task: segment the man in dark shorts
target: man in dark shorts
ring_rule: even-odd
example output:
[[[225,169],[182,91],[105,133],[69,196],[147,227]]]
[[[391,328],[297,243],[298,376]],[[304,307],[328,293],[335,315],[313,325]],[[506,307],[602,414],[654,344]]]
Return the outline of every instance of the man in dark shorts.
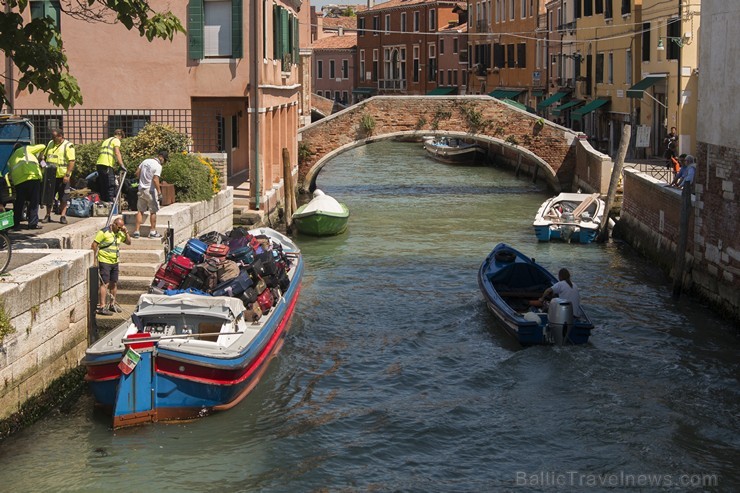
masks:
[[[75,163],[75,150],[74,145],[64,138],[64,132],[60,129],[56,129],[52,131],[52,140],[48,143],[44,152],[45,156],[45,160],[47,164],[56,166],[56,179],[54,196],[59,200],[60,223],[67,224],[66,212],[69,196],[70,182]],[[46,215],[41,221],[47,223],[51,221],[51,215],[53,203],[46,204]]]
[[[98,303],[96,313],[100,315],[111,315],[115,312],[120,313],[121,309],[115,302],[119,272],[119,245],[123,243],[130,245],[131,239],[124,225],[123,218],[117,217],[109,226],[98,231],[91,246],[95,254],[95,262],[99,269],[100,282],[98,296]],[[106,305],[107,290],[111,295],[111,302]]]

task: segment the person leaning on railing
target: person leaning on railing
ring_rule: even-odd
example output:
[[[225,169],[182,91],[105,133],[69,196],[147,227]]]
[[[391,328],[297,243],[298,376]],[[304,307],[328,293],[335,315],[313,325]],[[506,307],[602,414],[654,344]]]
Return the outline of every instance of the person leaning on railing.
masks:
[[[681,164],[681,168],[671,183],[667,186],[671,187],[682,188],[687,184],[693,183],[695,176],[696,167],[697,165],[695,157],[692,155],[680,154],[679,159]]]

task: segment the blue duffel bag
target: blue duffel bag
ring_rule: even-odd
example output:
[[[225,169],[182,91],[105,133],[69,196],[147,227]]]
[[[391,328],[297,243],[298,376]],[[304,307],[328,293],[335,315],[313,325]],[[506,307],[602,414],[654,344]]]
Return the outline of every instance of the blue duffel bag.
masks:
[[[71,198],[67,211],[67,215],[73,217],[78,217],[82,218],[91,217],[93,204],[90,200],[84,197]]]

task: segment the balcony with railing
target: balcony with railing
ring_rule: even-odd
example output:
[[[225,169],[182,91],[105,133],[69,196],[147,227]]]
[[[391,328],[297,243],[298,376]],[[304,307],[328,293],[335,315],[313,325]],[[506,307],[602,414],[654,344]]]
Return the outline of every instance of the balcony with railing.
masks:
[[[405,91],[407,87],[407,81],[404,79],[379,79],[378,82],[378,91]]]

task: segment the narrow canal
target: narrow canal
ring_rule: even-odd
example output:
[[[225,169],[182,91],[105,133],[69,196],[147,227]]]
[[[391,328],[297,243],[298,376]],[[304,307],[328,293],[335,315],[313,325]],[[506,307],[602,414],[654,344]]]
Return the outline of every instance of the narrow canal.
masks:
[[[281,491],[355,491],[474,492],[512,490],[571,490],[594,485],[597,490],[643,484],[642,491],[655,491],[659,483],[682,492],[702,483],[708,491],[737,491],[740,486],[740,381],[738,341],[728,324],[694,301],[672,302],[669,279],[623,244],[591,245],[537,244],[530,223],[547,190],[497,168],[451,167],[428,160],[418,144],[381,142],[340,155],[320,173],[319,188],[348,204],[352,214],[348,234],[329,239],[298,238],[307,262],[303,293],[284,348],[250,398],[231,411],[188,423],[154,425],[112,432],[107,417],[94,411],[89,395],[0,444],[0,491]],[[553,270],[566,265],[581,288],[583,302],[597,326],[587,347],[521,349],[492,323],[477,287],[476,269],[493,246],[502,240],[514,245]]]

